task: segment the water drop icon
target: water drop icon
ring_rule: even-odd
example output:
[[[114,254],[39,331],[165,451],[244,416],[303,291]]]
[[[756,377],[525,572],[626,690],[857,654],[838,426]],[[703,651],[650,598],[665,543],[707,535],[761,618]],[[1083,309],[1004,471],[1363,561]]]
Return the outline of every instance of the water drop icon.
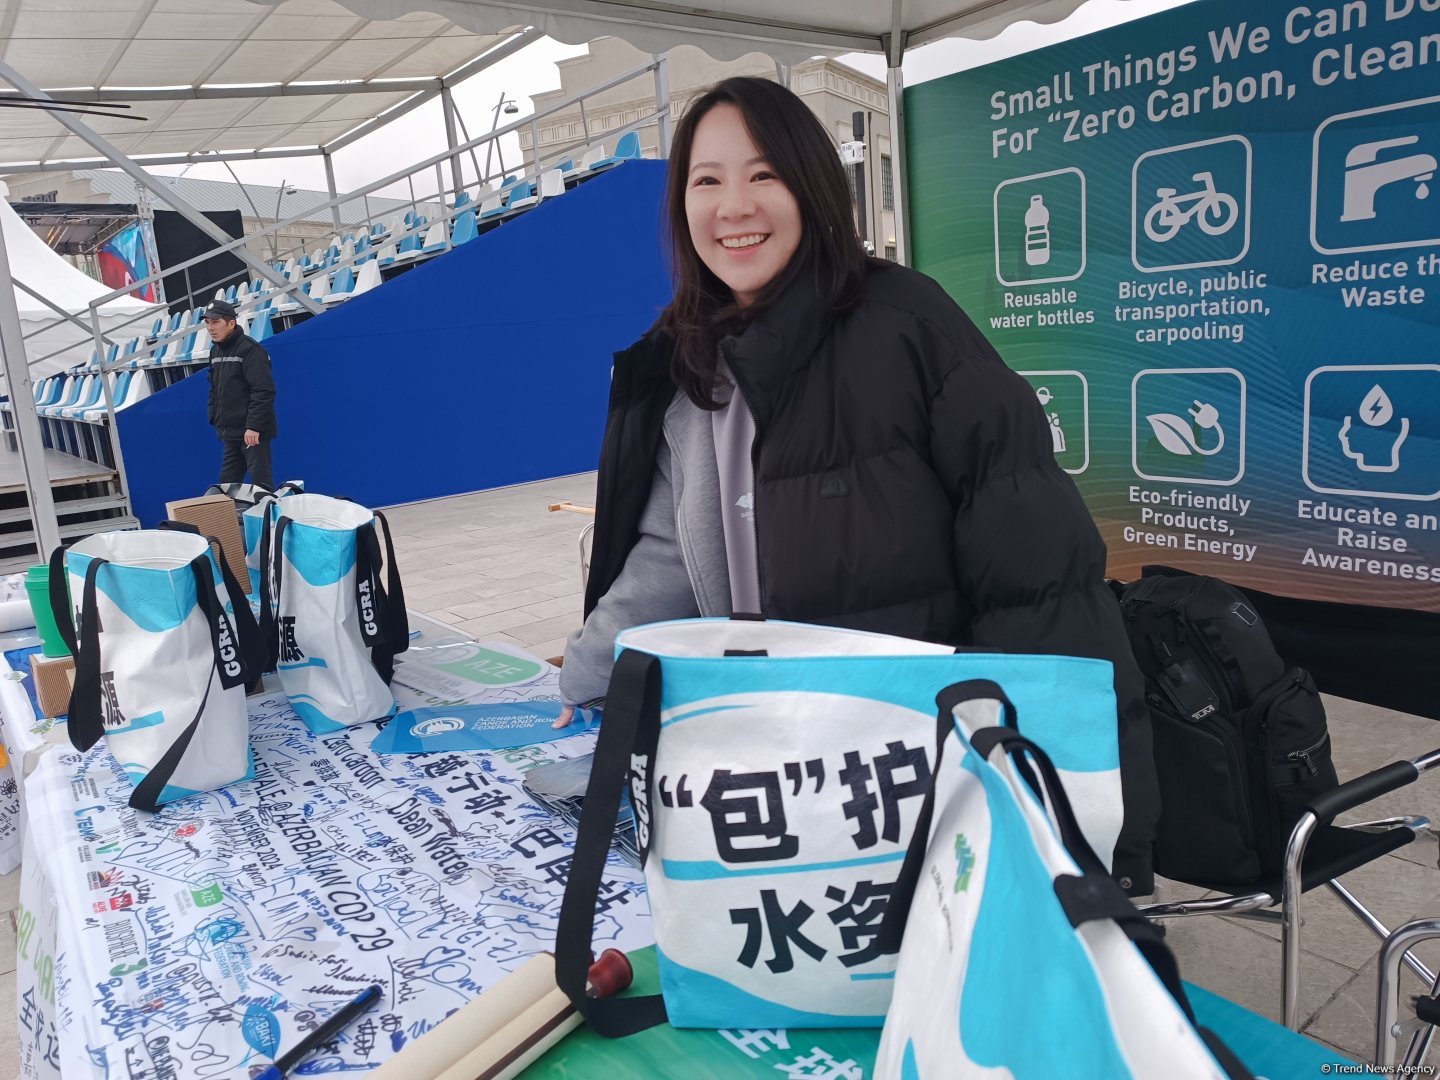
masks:
[[[1423,200],[1428,197],[1430,190],[1428,184],[1422,181],[1417,186],[1416,193],[1416,197]]]
[[[1387,423],[1394,415],[1393,403],[1380,385],[1376,384],[1365,396],[1360,406],[1359,412],[1364,424],[1373,427],[1378,427]]]

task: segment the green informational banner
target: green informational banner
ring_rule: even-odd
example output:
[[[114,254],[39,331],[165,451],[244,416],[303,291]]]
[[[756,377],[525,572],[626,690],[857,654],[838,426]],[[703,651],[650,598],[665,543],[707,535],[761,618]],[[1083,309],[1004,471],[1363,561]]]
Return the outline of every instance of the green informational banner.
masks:
[[[1026,376],[1046,414],[1057,460],[1076,479],[1109,544],[1111,575],[1131,579],[1148,562],[1167,563],[1284,595],[1440,611],[1440,123],[1440,1],[1362,0],[1329,6],[1202,0],[1120,27],[912,88],[906,95],[914,264],[946,286],[1013,368]]]

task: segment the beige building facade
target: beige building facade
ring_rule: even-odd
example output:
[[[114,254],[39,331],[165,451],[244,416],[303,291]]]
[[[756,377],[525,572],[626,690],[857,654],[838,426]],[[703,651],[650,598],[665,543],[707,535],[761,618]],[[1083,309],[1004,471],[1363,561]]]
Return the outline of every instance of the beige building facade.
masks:
[[[750,75],[786,82],[817,115],[838,144],[853,141],[853,115],[862,112],[867,158],[861,168],[864,191],[863,234],[877,254],[895,259],[894,174],[885,85],[829,58],[815,58],[785,69],[758,52],[731,62],[716,61],[694,46],[679,46],[666,53],[666,73],[673,116],[679,118],[692,100],[723,77]],[[540,166],[551,166],[566,158],[579,162],[587,147],[602,143],[612,153],[620,130],[656,113],[655,75],[648,72],[586,99],[583,110],[577,105],[551,115],[518,132],[528,168],[534,168],[537,134]],[[561,89],[533,97],[536,114],[651,61],[651,57],[618,38],[599,38],[589,44],[589,54],[558,62]],[[659,125],[653,120],[637,129],[644,157],[658,157]],[[847,167],[855,194],[857,170]]]

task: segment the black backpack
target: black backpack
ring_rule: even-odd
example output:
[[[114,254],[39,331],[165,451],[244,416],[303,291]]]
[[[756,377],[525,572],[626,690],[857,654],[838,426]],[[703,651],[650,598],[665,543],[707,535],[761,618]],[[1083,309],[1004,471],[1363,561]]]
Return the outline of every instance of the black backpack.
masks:
[[[1301,667],[1288,668],[1277,653],[1264,624],[1243,593],[1218,578],[1157,574],[1117,589],[1129,640],[1146,682],[1146,697],[1152,718],[1155,762],[1163,805],[1155,849],[1155,870],[1168,877],[1188,882],[1247,882],[1280,872],[1289,834],[1309,800],[1338,785],[1323,706],[1311,675]]]

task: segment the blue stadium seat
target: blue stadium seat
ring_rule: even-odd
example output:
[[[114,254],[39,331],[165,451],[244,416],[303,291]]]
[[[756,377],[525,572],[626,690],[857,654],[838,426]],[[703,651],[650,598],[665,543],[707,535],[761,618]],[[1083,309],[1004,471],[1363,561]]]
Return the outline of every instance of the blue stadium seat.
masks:
[[[592,171],[628,160],[633,160],[641,158],[641,147],[638,132],[632,131],[622,136],[617,143],[613,154],[588,163],[588,169]]]
[[[453,246],[461,245],[477,238],[478,232],[476,214],[474,210],[467,210],[459,215],[456,219],[451,241]]]

